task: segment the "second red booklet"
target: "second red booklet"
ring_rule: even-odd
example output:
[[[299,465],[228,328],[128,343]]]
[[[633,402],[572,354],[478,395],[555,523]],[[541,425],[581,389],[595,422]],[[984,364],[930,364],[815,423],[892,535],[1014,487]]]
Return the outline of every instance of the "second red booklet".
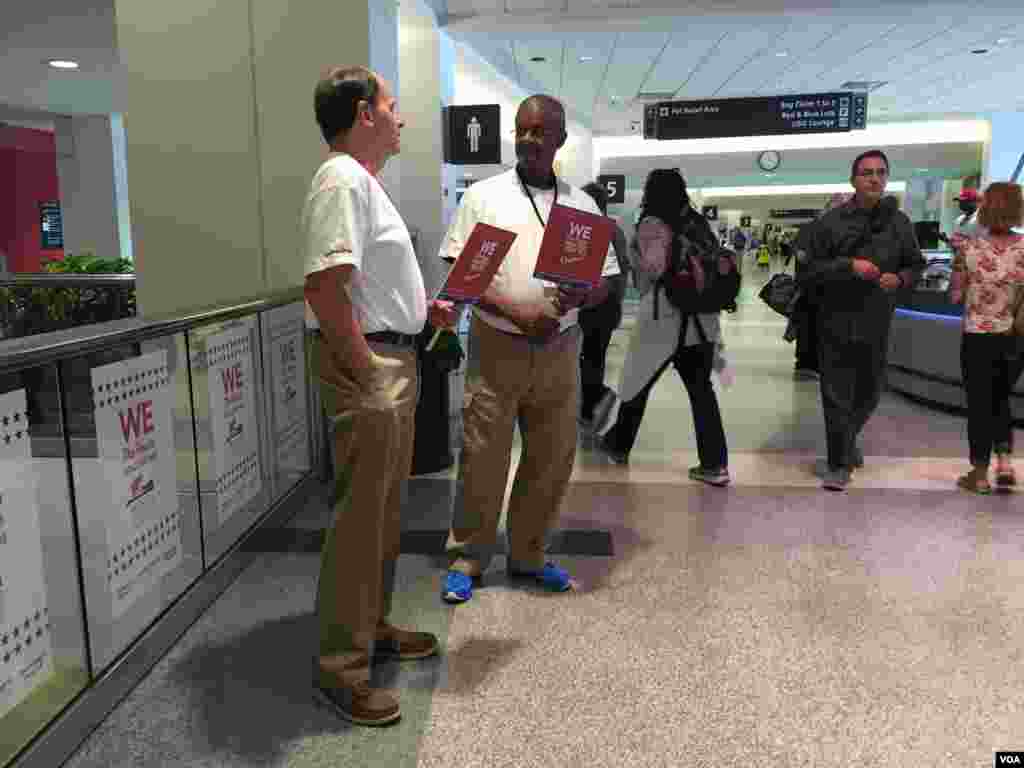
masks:
[[[588,287],[595,285],[601,278],[611,239],[613,222],[607,217],[555,203],[552,207],[544,233],[536,266],[534,272],[535,277],[553,282]]]
[[[477,223],[440,290],[438,297],[456,302],[477,303],[486,291],[517,236],[516,233],[483,223]]]

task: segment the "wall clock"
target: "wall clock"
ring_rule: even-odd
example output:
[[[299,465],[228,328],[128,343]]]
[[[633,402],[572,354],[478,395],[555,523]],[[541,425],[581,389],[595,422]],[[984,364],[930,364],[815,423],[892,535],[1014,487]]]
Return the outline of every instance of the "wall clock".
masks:
[[[771,173],[776,171],[779,167],[781,163],[781,156],[779,152],[772,150],[762,151],[758,156],[757,161],[758,165],[763,171]]]

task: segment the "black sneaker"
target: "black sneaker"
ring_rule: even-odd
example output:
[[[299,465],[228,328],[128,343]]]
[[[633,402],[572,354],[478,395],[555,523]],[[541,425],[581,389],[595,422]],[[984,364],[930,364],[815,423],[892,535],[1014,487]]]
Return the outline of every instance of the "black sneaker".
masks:
[[[706,483],[718,487],[723,487],[729,484],[731,479],[727,467],[711,468],[706,468],[698,466],[689,469],[688,476],[693,480]]]
[[[605,436],[599,436],[595,442],[595,446],[598,450],[602,454],[613,463],[619,465],[624,465],[628,464],[628,453],[620,451],[611,446]]]
[[[591,420],[591,429],[594,434],[599,435],[605,434],[611,426],[610,418],[617,400],[617,395],[613,390],[607,389],[602,397],[593,410],[593,416]]]
[[[856,469],[862,468],[864,465],[864,458],[863,451],[859,444],[855,444],[851,450],[850,459],[851,468]]]
[[[850,470],[845,467],[834,468],[830,467],[825,473],[822,484],[824,489],[837,492],[841,492],[846,490],[850,482]]]

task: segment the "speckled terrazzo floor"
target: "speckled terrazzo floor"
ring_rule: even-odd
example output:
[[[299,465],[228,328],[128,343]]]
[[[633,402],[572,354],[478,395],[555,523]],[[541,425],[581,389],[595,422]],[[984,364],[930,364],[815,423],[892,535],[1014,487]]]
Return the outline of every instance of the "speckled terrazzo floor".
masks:
[[[952,489],[965,447],[963,419],[888,395],[864,439],[868,465],[845,496],[821,492],[813,467],[823,443],[816,385],[792,382],[792,348],[781,342],[782,324],[753,302],[727,321],[727,336],[739,379],[721,396],[732,454],[733,488],[722,490],[693,485],[684,473],[695,457],[687,399],[674,373],[659,382],[629,468],[611,467],[583,449],[561,522],[564,528],[601,528],[612,532],[615,557],[559,557],[584,584],[581,593],[552,597],[508,585],[499,557],[471,604],[449,609],[437,597],[440,572],[430,557],[402,555],[394,619],[439,633],[446,652],[430,662],[378,667],[377,682],[400,691],[404,720],[387,730],[350,728],[312,705],[307,687],[316,636],[312,608],[317,556],[294,553],[261,555],[67,764],[71,768],[192,766],[406,766],[471,768],[477,766],[706,766],[735,765],[832,767],[991,766],[995,749],[1024,749],[1024,507],[1019,496],[968,497]],[[413,482],[406,523],[410,529],[445,526],[452,486],[448,474]],[[329,513],[320,501],[293,521],[298,527],[320,527]],[[626,341],[619,333],[611,356],[613,381]]]

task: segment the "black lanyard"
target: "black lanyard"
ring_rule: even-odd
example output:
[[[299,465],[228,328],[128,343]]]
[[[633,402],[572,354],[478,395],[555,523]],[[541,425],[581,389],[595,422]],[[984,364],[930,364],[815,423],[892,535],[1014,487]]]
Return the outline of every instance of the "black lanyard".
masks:
[[[529,187],[524,180],[520,170],[517,165],[516,172],[524,191],[529,199],[537,217],[543,229],[547,226],[541,215]],[[552,205],[557,204],[558,193],[557,178],[555,176],[554,191],[554,199]]]

